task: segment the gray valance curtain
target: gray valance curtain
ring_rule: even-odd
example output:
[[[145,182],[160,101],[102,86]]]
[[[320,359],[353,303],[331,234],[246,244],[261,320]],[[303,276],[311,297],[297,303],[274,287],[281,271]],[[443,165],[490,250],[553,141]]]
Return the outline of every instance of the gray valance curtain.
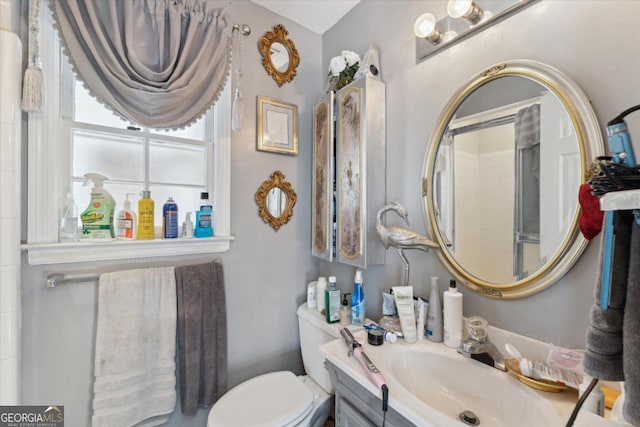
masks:
[[[224,86],[230,68],[231,52],[231,28],[227,29],[227,13],[212,0],[48,0],[62,42],[75,72],[91,93],[115,113],[132,122],[151,128],[178,128],[187,126],[200,118],[217,99]]]

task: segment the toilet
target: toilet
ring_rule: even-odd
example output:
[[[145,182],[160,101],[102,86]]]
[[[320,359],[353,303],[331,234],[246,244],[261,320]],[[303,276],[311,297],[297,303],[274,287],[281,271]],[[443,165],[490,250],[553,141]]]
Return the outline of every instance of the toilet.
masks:
[[[303,364],[307,375],[297,376],[289,371],[281,371],[264,374],[250,379],[234,387],[215,403],[209,413],[207,427],[322,427],[329,415],[333,406],[333,387],[328,373],[324,367],[324,358],[317,349],[320,345],[340,337],[338,323],[328,325],[323,315],[315,309],[309,309],[305,302],[297,311]]]

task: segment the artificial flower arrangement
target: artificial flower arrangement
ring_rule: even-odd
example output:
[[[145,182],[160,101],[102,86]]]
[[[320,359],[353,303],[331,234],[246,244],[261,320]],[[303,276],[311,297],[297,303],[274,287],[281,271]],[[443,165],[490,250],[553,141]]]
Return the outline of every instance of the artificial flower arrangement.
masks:
[[[341,88],[353,81],[354,76],[360,65],[360,56],[356,53],[352,51],[342,50],[341,55],[331,58],[329,66],[329,81],[336,90]]]

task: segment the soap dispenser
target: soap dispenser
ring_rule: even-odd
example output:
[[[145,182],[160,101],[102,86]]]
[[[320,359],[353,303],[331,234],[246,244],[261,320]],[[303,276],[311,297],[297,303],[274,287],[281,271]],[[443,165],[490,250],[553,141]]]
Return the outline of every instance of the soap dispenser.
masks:
[[[351,322],[351,311],[349,305],[348,296],[352,294],[349,293],[344,293],[342,303],[340,311],[340,324],[344,326],[349,325]]]
[[[129,195],[134,195],[134,193],[126,193],[126,198],[123,204],[123,209],[118,212],[116,220],[117,238],[123,240],[133,240],[136,235],[135,231],[136,225],[136,214],[131,209],[131,203],[129,199]]]

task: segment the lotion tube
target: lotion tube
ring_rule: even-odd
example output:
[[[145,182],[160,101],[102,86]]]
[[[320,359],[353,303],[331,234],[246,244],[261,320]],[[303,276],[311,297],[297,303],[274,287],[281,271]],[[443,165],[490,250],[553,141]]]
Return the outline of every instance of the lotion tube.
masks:
[[[413,296],[413,286],[399,286],[392,288],[399,316],[400,323],[404,337],[406,343],[415,343],[417,339],[416,323]]]

